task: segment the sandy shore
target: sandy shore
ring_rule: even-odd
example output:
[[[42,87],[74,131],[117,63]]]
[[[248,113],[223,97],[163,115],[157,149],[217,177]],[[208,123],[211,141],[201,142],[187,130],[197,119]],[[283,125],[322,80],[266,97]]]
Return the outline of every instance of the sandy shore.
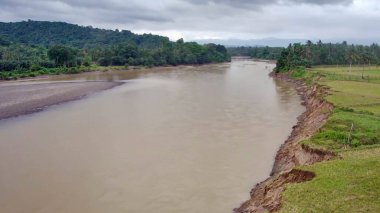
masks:
[[[109,89],[121,84],[121,82],[53,82],[35,83],[13,82],[12,83],[2,82],[0,85],[0,119],[8,118],[40,111],[49,106],[73,100],[76,100],[94,93],[104,90]]]

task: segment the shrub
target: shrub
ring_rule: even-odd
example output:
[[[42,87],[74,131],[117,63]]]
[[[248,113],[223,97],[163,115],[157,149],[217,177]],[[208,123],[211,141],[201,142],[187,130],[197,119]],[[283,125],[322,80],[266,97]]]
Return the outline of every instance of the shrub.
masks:
[[[351,141],[351,145],[354,147],[357,147],[361,145],[360,141],[358,139],[354,139]]]
[[[38,64],[33,64],[30,68],[31,71],[37,71],[41,69],[41,66]]]
[[[115,56],[111,58],[111,61],[112,65],[119,66],[121,66],[125,64],[126,62],[126,61],[123,57],[119,56]]]
[[[98,64],[101,66],[109,66],[111,63],[111,59],[104,57],[98,59]]]
[[[306,70],[304,66],[301,66],[297,67],[292,71],[291,76],[293,78],[301,78],[305,76],[306,72]]]
[[[55,63],[51,61],[40,61],[39,64],[41,67],[48,68],[52,68],[56,67]]]

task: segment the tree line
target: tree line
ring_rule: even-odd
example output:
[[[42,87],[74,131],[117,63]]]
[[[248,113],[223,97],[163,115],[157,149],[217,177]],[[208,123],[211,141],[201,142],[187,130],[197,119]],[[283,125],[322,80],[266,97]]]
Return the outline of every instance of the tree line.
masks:
[[[299,66],[308,67],[315,65],[380,65],[380,47],[378,44],[366,45],[359,45],[349,44],[345,41],[340,43],[324,43],[321,41],[314,43],[310,40],[303,44],[299,43],[289,44],[289,46],[285,48],[281,47],[231,47],[227,48],[231,56],[249,56],[253,58],[272,60],[277,60],[277,70],[289,70]]]
[[[254,58],[269,60],[276,60],[280,57],[281,53],[284,48],[280,47],[275,47],[263,46],[265,47],[260,46],[252,47],[241,46],[239,47],[228,47],[227,49],[230,55],[233,56],[248,56]]]
[[[229,61],[230,57],[225,47],[221,45],[211,44],[200,45],[194,42],[184,42],[183,38],[174,42],[165,37],[147,34],[141,35],[137,35],[126,31],[97,29],[90,27],[85,27],[59,22],[51,22],[25,21],[24,22],[8,23],[0,23],[0,79],[11,79],[18,75],[14,73],[21,73],[41,71],[41,72],[78,71],[80,67],[89,67],[95,64],[101,66],[155,66],[189,64],[200,64]],[[36,75],[35,72],[30,75]]]
[[[308,40],[305,44],[295,43],[296,44],[291,44],[286,48],[283,49],[277,60],[277,71],[287,71],[300,66],[306,67],[310,67],[314,65],[370,65],[380,65],[380,46],[377,44],[367,45],[357,45],[351,44],[350,46],[347,42],[337,43],[324,43],[321,41],[314,43]]]

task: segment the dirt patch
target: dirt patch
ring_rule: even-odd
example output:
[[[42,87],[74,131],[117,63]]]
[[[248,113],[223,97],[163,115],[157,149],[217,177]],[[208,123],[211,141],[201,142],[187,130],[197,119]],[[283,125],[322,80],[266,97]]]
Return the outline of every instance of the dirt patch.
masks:
[[[302,145],[299,142],[309,138],[319,130],[326,122],[333,109],[333,105],[322,98],[328,92],[324,87],[317,85],[311,87],[307,87],[302,80],[294,80],[285,74],[271,74],[272,77],[288,81],[294,84],[297,91],[302,98],[303,103],[306,107],[306,111],[302,115],[298,117],[298,123],[293,127],[293,131],[289,137],[281,147],[277,153],[270,177],[264,181],[256,185],[251,192],[251,199],[245,202],[238,208],[233,210],[236,213],[249,213],[269,211],[271,212],[279,210],[281,206],[281,194],[284,189],[286,183],[297,183],[310,180],[316,175],[311,172],[298,170],[294,168],[301,165],[309,165],[314,163],[331,159],[336,155],[332,152],[312,149]]]
[[[271,211],[275,211],[279,209],[281,205],[281,194],[284,189],[285,184],[290,183],[298,183],[308,181],[314,178],[315,174],[311,172],[294,169],[290,170],[290,171],[278,174],[275,175],[263,182],[256,185],[254,189],[252,189],[251,193],[251,197],[256,199],[250,200],[244,203],[237,211],[238,212],[250,213],[253,212],[261,212],[266,210]]]

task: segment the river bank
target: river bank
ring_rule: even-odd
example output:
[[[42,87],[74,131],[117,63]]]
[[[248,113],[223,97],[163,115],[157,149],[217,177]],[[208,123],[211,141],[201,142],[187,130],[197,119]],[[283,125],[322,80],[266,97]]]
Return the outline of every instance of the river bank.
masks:
[[[286,183],[297,183],[307,181],[315,178],[315,173],[296,169],[296,167],[304,165],[310,165],[318,162],[332,159],[335,155],[334,152],[318,150],[303,146],[300,142],[313,136],[326,122],[333,110],[334,106],[322,98],[326,93],[326,89],[316,84],[310,87],[307,86],[303,80],[294,80],[287,74],[276,74],[272,72],[271,77],[292,83],[295,87],[299,95],[302,97],[303,103],[306,107],[306,111],[298,117],[298,123],[293,127],[293,131],[289,137],[281,147],[277,153],[270,177],[257,185],[250,191],[251,199],[246,201],[238,208],[234,210],[237,213],[248,213],[269,211],[271,212],[279,210],[281,206],[281,195]]]
[[[103,82],[89,81],[87,82],[33,82],[35,83],[27,82],[16,82],[8,83],[4,82],[0,83],[0,120],[13,117],[27,114],[40,111],[49,106],[83,98],[94,93],[109,89],[122,84],[122,82]]]

